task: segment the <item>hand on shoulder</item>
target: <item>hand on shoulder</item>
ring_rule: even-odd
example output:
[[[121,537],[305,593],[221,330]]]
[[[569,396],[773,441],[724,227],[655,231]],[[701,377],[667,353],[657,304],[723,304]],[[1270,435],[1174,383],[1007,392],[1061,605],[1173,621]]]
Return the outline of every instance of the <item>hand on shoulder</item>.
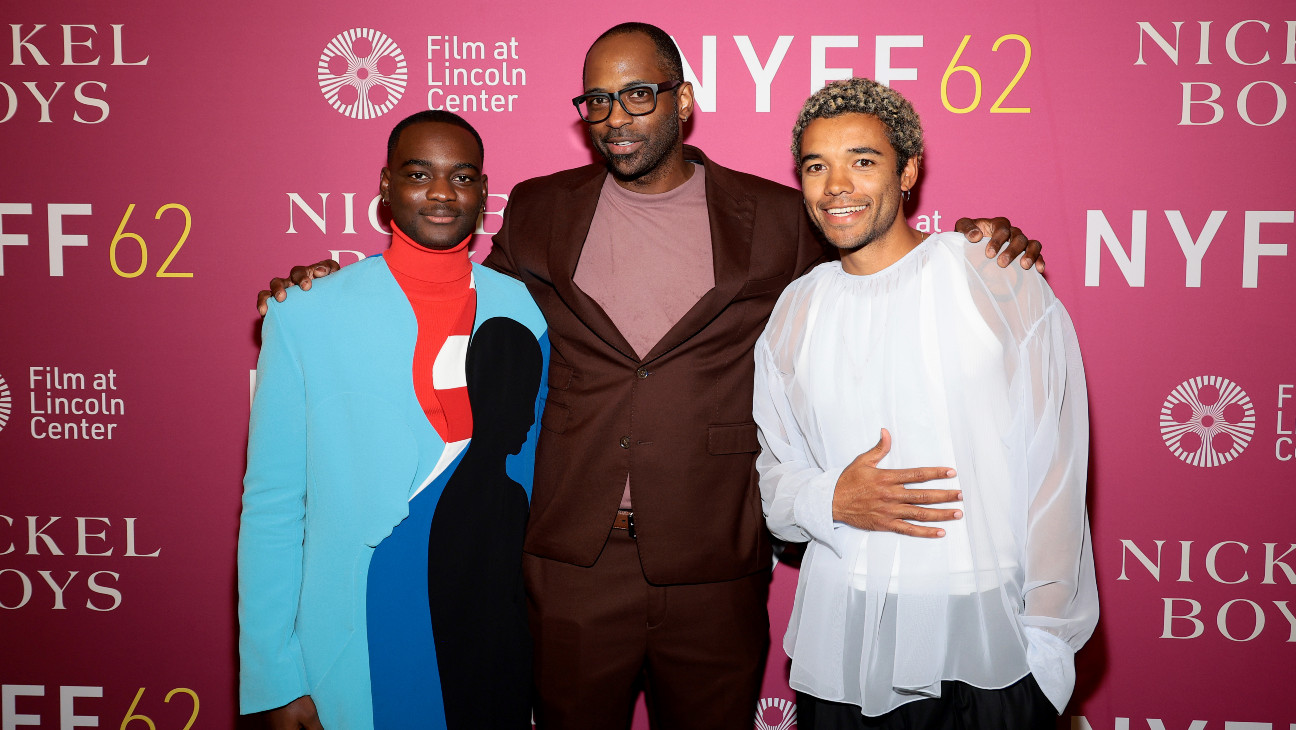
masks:
[[[997,264],[1005,269],[1014,259],[1020,258],[1020,266],[1024,269],[1034,268],[1043,275],[1045,269],[1045,263],[1042,257],[1042,244],[1036,240],[1028,239],[1020,229],[1013,226],[1007,218],[1001,216],[993,218],[960,218],[956,223],[955,230],[965,235],[970,242],[977,243],[987,238],[985,254],[988,259],[997,257]]]
[[[330,275],[340,269],[341,265],[336,261],[329,259],[309,265],[292,267],[288,276],[283,278],[277,277],[270,280],[269,289],[259,291],[257,299],[257,308],[260,315],[264,317],[268,310],[268,300],[272,297],[279,302],[283,302],[286,298],[288,289],[295,286],[304,291],[311,289],[312,279]]]

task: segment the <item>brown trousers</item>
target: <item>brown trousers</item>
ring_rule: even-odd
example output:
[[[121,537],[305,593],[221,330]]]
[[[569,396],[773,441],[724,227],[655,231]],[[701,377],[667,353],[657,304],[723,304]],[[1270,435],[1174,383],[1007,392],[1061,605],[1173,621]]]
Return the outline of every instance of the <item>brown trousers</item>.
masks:
[[[629,727],[639,687],[644,687],[652,727],[662,730],[751,730],[769,643],[767,604],[770,575],[766,572],[720,583],[660,586],[649,584],[642,573],[636,543],[625,530],[613,530],[594,567],[585,568],[526,554],[524,566],[535,654],[536,720],[539,730],[615,730]]]

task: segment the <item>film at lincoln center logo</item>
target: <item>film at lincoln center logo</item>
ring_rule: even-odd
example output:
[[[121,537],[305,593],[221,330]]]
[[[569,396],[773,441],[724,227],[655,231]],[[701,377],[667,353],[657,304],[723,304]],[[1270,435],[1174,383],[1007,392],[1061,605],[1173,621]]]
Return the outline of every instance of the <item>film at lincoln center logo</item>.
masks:
[[[1182,461],[1200,467],[1213,467],[1233,461],[1248,445],[1254,433],[1256,420],[1254,407],[1246,392],[1234,382],[1220,376],[1200,376],[1181,383],[1169,395],[1161,408],[1160,427],[1162,436],[1169,450]]]
[[[797,720],[796,706],[792,701],[780,698],[763,698],[757,705],[755,720],[755,730],[788,730]]]
[[[329,41],[320,56],[318,68],[318,82],[327,102],[338,112],[354,119],[373,119],[390,111],[400,99],[406,87],[408,72],[406,61],[401,49],[385,34],[369,28],[354,28],[338,35]]]
[[[0,375],[0,431],[3,431],[11,415],[12,409],[12,400],[10,390],[2,375]]]

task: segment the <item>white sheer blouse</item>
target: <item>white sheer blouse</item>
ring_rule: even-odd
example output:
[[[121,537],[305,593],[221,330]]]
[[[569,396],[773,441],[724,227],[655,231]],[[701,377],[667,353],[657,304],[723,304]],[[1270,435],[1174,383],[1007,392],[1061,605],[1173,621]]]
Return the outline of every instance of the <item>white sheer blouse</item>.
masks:
[[[781,540],[809,541],[784,646],[792,660],[791,686],[823,699],[854,704],[873,717],[912,700],[939,696],[941,680],[959,680],[988,690],[1008,686],[1030,672],[1061,713],[1074,687],[1074,653],[1091,635],[1099,613],[1086,506],[1088,424],[1085,380],[1074,328],[1064,308],[1038,273],[1013,266],[1003,270],[959,233],[933,235],[890,267],[868,277],[847,274],[836,261],[818,267],[784,291],[757,346],[754,409],[762,447],[757,463],[767,526]],[[883,427],[892,434],[892,448],[880,467],[948,466],[957,469],[958,477],[925,486],[963,490],[963,520],[943,523],[945,538],[925,539],[856,529],[832,520],[831,503],[838,476],[851,461],[875,444]]]

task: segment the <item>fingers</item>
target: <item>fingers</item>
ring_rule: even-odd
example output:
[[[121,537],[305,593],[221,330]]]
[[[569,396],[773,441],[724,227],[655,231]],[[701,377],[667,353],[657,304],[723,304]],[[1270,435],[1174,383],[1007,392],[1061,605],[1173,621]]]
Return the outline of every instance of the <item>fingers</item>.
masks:
[[[304,266],[292,266],[288,279],[291,285],[297,286],[303,290],[308,290],[310,287],[310,282],[314,275],[314,269],[316,265]]]
[[[286,289],[294,284],[288,279],[276,277],[270,280],[269,285],[269,293],[276,301],[283,302],[286,297]]]
[[[958,474],[954,469],[947,467],[920,467],[922,468],[899,469],[880,469],[889,484],[898,485],[927,482],[935,480],[952,478]],[[929,491],[927,490],[908,490],[912,491]]]
[[[269,288],[258,293],[257,307],[260,314],[265,317],[268,309],[267,304],[270,297],[281,303],[286,299],[288,287],[297,286],[304,291],[311,289],[313,278],[327,276],[337,271],[341,268],[339,263],[331,259],[327,259],[308,266],[293,266],[287,278],[274,278],[270,281]]]
[[[960,509],[936,509],[921,507],[913,507],[905,512],[901,517],[905,520],[910,520],[916,522],[931,522],[952,521],[962,519],[964,512]]]
[[[341,268],[339,263],[329,258],[308,266],[296,266],[291,269],[289,279],[304,291],[311,289],[313,278],[327,276],[337,271]]]
[[[987,225],[989,226],[991,242],[1000,247],[1011,238],[1015,229],[1007,218],[1000,216],[988,220],[984,219],[978,219],[978,223],[984,229]]]
[[[1006,267],[1021,253],[1025,251],[1028,244],[1028,240],[1020,230],[1015,227],[1010,229],[1009,238],[1006,245],[998,257],[997,262],[1000,267]]]
[[[909,505],[942,504],[961,501],[963,497],[961,490],[923,489],[911,489],[905,488],[897,493],[895,501]],[[920,507],[915,509],[927,510]],[[905,515],[897,515],[904,517],[909,518]]]
[[[1006,267],[1014,259],[1028,250],[1030,242],[1022,232],[1017,227],[1008,227],[1004,229],[997,229],[992,239],[996,240],[1003,236],[1007,245],[1003,246],[996,263],[1001,267]],[[996,221],[1002,220],[1006,225],[1006,219],[996,219]],[[1025,258],[1022,263],[1025,265]]]
[[[964,234],[970,242],[975,243],[981,240],[989,229],[988,222],[983,219],[973,219],[964,217],[957,220],[954,231]],[[978,222],[985,222],[987,225],[985,232],[978,226]]]
[[[878,526],[883,530],[914,537],[934,539],[946,536],[946,531],[939,527],[927,525],[913,524],[917,522],[931,522],[952,521],[962,519],[964,513],[959,509],[934,509],[917,507],[900,510],[895,518]]]
[[[1029,269],[1033,265],[1042,274],[1044,270],[1044,262],[1041,255],[1042,249],[1042,244],[1038,241],[1033,239],[1029,241],[1020,263],[1023,269]]]
[[[1006,242],[1010,242],[1016,235],[1021,235],[1020,231],[1012,226],[1008,219],[1000,216],[992,219],[982,218],[960,218],[955,225],[955,230],[965,235],[969,242],[976,243],[986,239],[985,254],[987,258],[994,258],[998,255]],[[1013,256],[999,260],[1000,265],[1005,266],[1012,260]],[[1027,241],[1022,235],[1022,242]],[[1017,251],[1025,250],[1023,242],[1023,248]]]
[[[875,466],[890,452],[891,440],[888,429],[882,428],[880,434],[879,442],[873,447],[855,459],[870,467]]]
[[[897,520],[885,527],[887,531],[918,538],[940,538],[945,536],[946,532],[944,529],[929,526],[915,525],[901,520]]]

